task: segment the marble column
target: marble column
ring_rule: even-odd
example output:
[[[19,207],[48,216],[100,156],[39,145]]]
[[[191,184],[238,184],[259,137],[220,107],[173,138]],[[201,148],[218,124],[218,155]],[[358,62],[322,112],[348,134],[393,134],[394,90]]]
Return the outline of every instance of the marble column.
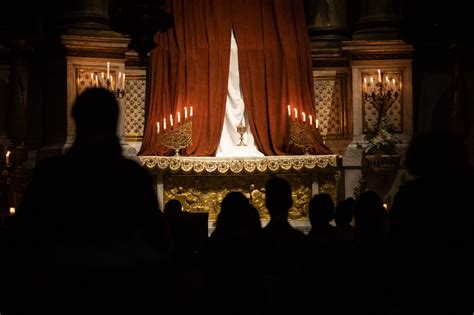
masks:
[[[352,36],[354,40],[367,40],[398,39],[400,34],[401,12],[401,4],[400,0],[361,0],[359,8],[359,19],[356,24],[356,29]]]

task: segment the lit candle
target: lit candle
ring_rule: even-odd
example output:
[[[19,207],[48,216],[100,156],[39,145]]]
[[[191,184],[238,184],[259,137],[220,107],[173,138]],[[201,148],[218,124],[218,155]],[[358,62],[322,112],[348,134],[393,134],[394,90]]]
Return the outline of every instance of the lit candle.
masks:
[[[104,78],[104,72],[101,72],[101,76],[103,80]]]
[[[291,110],[290,105],[287,106],[288,110],[288,116],[291,116]]]
[[[173,117],[170,113],[170,126],[173,127]]]
[[[180,112],[178,112],[177,115],[178,124],[180,124]]]
[[[302,114],[303,122],[306,122],[306,115],[303,111]]]
[[[383,206],[386,210],[388,207],[387,203],[383,203]]]
[[[311,126],[312,124],[312,115],[309,115],[309,120]]]
[[[316,127],[318,130],[319,126],[319,120],[317,119],[315,120],[316,124]]]
[[[9,151],[7,151],[6,154],[6,166],[9,167],[10,165],[10,156],[11,152]]]
[[[364,78],[363,91],[365,93],[367,93],[367,78]]]
[[[185,105],[184,110],[185,120],[186,120],[188,115],[187,111],[187,107]]]
[[[157,134],[161,133],[160,132],[160,123],[158,122],[156,123],[157,127]]]
[[[10,215],[14,215],[16,212],[16,211],[15,207],[10,207],[9,210]]]
[[[394,79],[392,79],[392,84],[394,86],[392,86],[394,90],[396,88],[396,84],[395,86],[396,80]]]
[[[379,68],[377,71],[378,71],[378,82],[382,82],[381,76],[381,72]]]
[[[372,85],[374,81],[373,77],[370,77],[370,81]]]
[[[166,130],[166,118],[164,118],[163,121],[163,130]]]
[[[390,82],[388,76],[386,76],[386,81],[389,83]]]
[[[190,117],[194,116],[193,115],[193,106],[191,106],[190,109]]]
[[[109,79],[110,64],[110,62],[107,62],[107,79]]]
[[[296,108],[294,108],[295,119],[299,118],[298,117],[298,112]]]
[[[126,90],[125,89],[125,77],[126,77],[125,73],[123,73],[122,80],[122,89]]]
[[[120,89],[121,88],[120,84],[121,82],[120,78],[121,80],[121,72],[119,72],[118,75],[117,84],[117,88]]]

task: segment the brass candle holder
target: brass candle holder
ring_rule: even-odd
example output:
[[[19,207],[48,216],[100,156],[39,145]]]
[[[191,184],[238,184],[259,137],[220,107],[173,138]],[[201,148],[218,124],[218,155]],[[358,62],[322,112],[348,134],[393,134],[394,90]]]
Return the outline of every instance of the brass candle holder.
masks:
[[[175,156],[179,156],[180,150],[184,149],[189,146],[192,142],[192,120],[188,120],[178,125],[175,128],[164,131],[158,134],[158,144],[171,148],[175,150]]]
[[[236,145],[239,146],[246,146],[246,145],[243,141],[243,136],[246,132],[247,130],[247,126],[244,125],[242,119],[239,124],[236,128],[240,136],[240,140],[239,144]]]
[[[309,150],[320,140],[321,142],[321,136],[316,129],[312,126],[300,121],[289,118],[289,137],[288,144],[293,146],[299,149],[305,153],[303,154],[309,154]]]

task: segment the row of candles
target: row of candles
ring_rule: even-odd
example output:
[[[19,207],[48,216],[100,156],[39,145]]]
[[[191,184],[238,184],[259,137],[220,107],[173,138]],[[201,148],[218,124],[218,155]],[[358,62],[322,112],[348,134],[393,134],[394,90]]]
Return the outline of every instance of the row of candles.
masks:
[[[166,132],[167,126],[167,120],[165,116],[163,119],[163,124],[161,127],[160,122],[156,122],[157,130],[157,134],[159,134],[161,130]],[[170,128],[173,129],[174,125],[173,115],[171,114],[170,113],[169,118]],[[176,115],[177,120],[177,124],[178,126],[181,122],[181,113],[179,110]],[[184,120],[185,122],[188,118],[188,110],[186,106],[184,108]],[[191,119],[193,115],[193,106],[190,106],[189,114],[189,118]]]
[[[298,110],[295,108],[293,108],[294,115],[294,119],[297,120],[298,120]],[[288,115],[291,119],[292,118],[292,114],[291,107],[290,105],[287,106],[288,111]],[[306,123],[306,116],[307,116],[305,112],[302,112],[301,114],[303,123]],[[309,123],[312,127],[313,123],[313,119],[312,115],[308,115]],[[319,120],[317,119],[315,119],[315,127],[318,128],[319,128]]]
[[[396,81],[393,77],[391,81],[388,76],[385,76],[386,86],[389,89],[396,89]],[[373,84],[374,83],[374,79],[371,75],[370,80],[370,84],[367,79],[368,78],[364,78],[363,88],[363,92],[366,93],[367,93],[367,87]],[[380,69],[378,69],[378,82],[381,83],[382,83],[382,74]]]
[[[105,72],[101,72],[101,81],[103,82],[105,81],[105,85],[113,89],[117,88],[118,89],[124,89],[125,87],[125,77],[126,77],[125,73],[119,72],[118,73],[118,77],[115,83],[113,77],[110,73],[110,62],[107,62],[107,67],[106,74],[103,73]],[[92,86],[96,87],[104,85],[104,84],[99,84],[99,76],[93,72],[91,72],[91,77],[92,83],[91,81]]]

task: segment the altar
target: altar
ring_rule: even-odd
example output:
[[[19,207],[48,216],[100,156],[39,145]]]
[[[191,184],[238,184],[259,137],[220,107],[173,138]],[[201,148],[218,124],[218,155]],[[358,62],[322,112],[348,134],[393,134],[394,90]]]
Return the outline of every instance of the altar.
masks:
[[[264,157],[241,157],[227,158],[223,157],[143,156],[139,157],[141,164],[151,171],[156,181],[156,191],[161,209],[169,199],[177,199],[182,203],[184,211],[195,213],[208,213],[209,224],[211,228],[219,212],[222,199],[229,191],[240,191],[246,195],[258,211],[263,224],[268,223],[269,216],[265,206],[265,184],[271,176],[278,175],[288,180],[292,186],[293,205],[289,212],[289,219],[291,224],[305,230],[309,229],[308,214],[308,202],[315,193],[329,193],[336,203],[340,197],[339,191],[341,174],[340,159],[338,155],[329,155],[268,156]]]

